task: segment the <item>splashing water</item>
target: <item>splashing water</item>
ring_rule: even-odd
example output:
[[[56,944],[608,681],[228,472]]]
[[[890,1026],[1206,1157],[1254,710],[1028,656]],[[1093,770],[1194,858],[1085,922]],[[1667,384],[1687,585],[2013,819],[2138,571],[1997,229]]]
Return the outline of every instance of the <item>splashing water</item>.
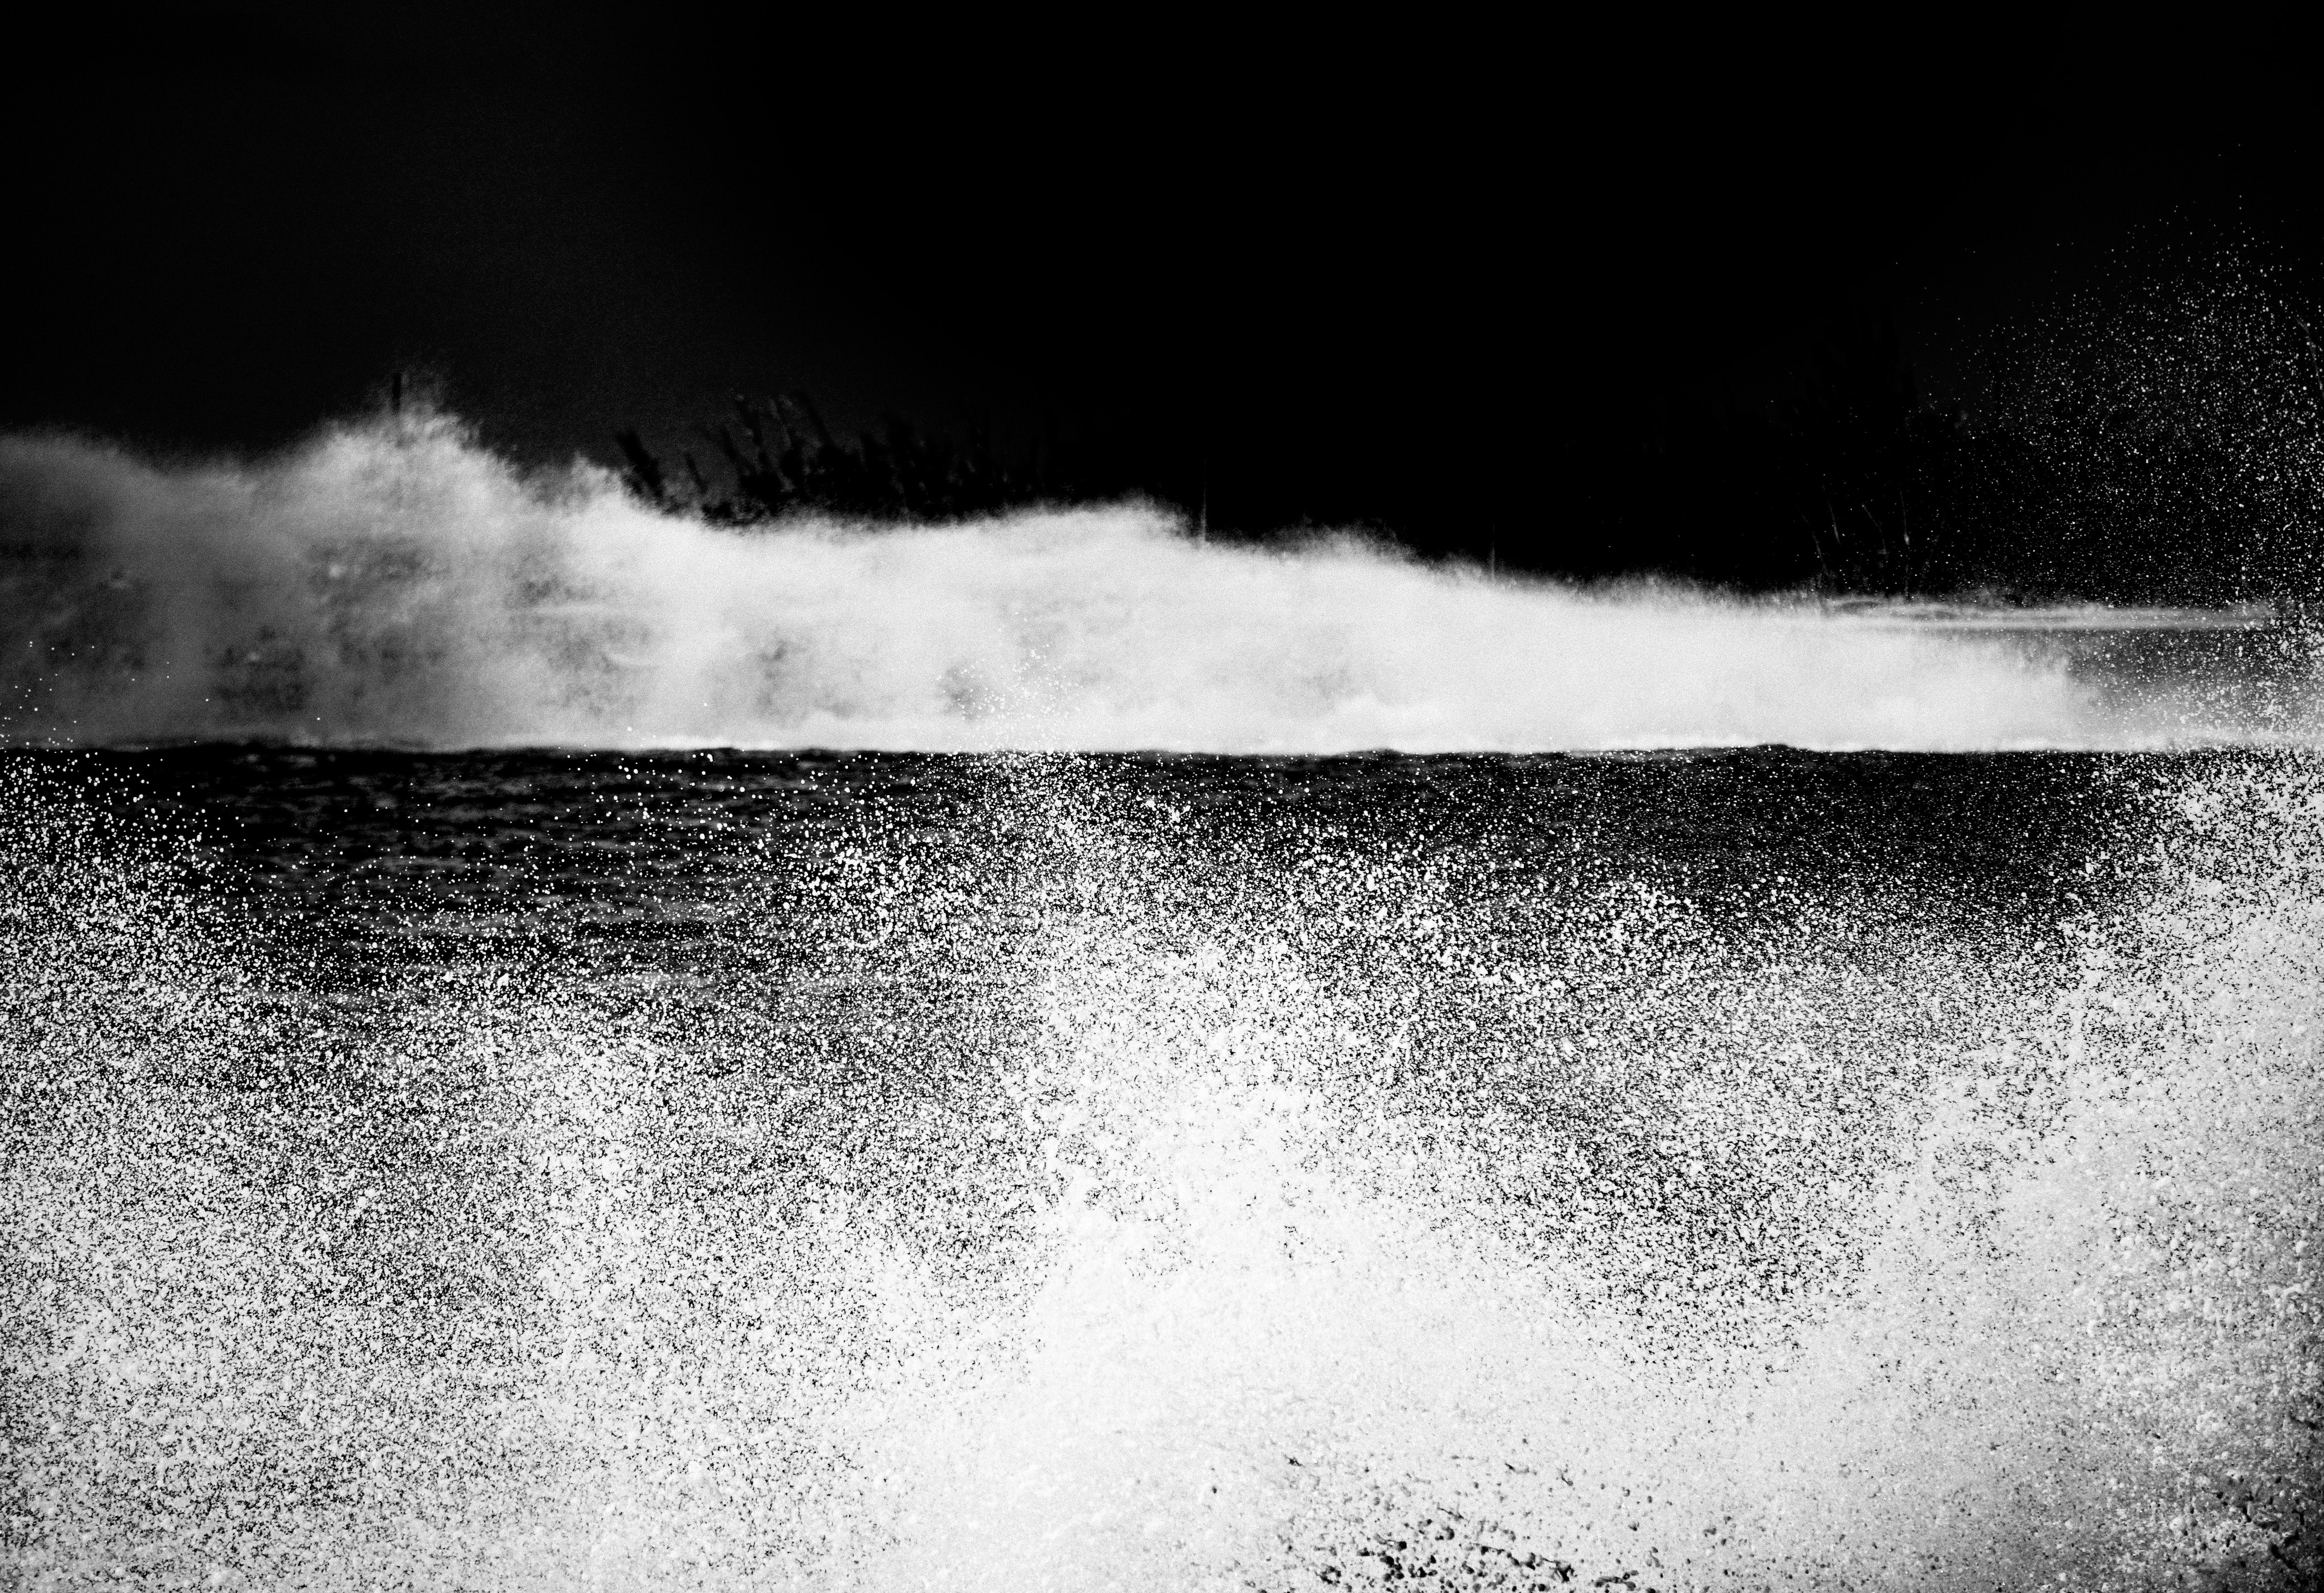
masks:
[[[1510,1184],[1537,1233],[1546,1196],[1588,1197],[1519,1169],[1541,1152],[1541,1119],[1488,1114],[1462,1132],[1408,1118],[1332,1061],[1379,1012],[1265,934],[1162,953],[1153,927],[1119,925],[1058,948],[1027,1091],[1052,1171],[1058,1255],[1018,1328],[1029,1349],[963,1429],[911,1438],[926,1496],[890,1586],[1302,1588],[1434,1573],[1451,1586],[1526,1587],[1606,1575],[1655,1585],[1850,1586],[1902,1574],[1924,1586],[2135,1586],[2223,1562],[2256,1586],[2299,1574],[2285,1549],[2317,1503],[2315,1242],[2320,1123],[2311,1042],[2317,949],[2309,884],[2324,805],[2307,776],[2292,797],[2264,777],[2195,784],[2142,911],[2071,924],[2077,979],[2034,991],[1979,968],[1923,964],[1902,981],[2015,1014],[1979,1047],[1882,1054],[1894,1036],[1858,1034],[1798,1070],[1842,1073],[1839,1094],[1898,1091],[1884,1128],[1806,1104],[1795,1076],[1770,1100],[1696,1073],[1685,1126],[1692,1179],[1785,1133],[1859,1135],[1787,1170],[1814,1204],[1803,1297],[1743,1303],[1715,1244],[1572,1225],[1547,1251],[1510,1231]],[[1710,1026],[1733,987],[1695,967],[1683,1009],[1656,1022]],[[943,1409],[950,1388],[914,1390],[912,1409]]]
[[[970,525],[878,530],[817,523],[736,532],[640,508],[597,470],[526,478],[440,416],[338,428],[262,466],[161,466],[70,438],[0,438],[0,736],[17,745],[115,745],[205,738],[278,739],[318,745],[1177,750],[1246,752],[1635,748],[1784,743],[1820,748],[2119,747],[2315,739],[2313,659],[2304,630],[2243,616],[2146,616],[2086,610],[2007,630],[1930,607],[1861,611],[1646,589],[1591,592],[1421,565],[1349,539],[1267,549],[1199,543],[1163,513],[1132,507],[1037,512]]]
[[[269,944],[262,900],[91,812],[46,765],[12,764],[5,1203],[11,1563],[36,1587],[144,1580],[323,1586],[1296,1588],[1424,1579],[1464,1588],[1770,1586],[2299,1586],[2317,1570],[2319,1107],[2315,1059],[2324,776],[2301,754],[2109,765],[2118,798],[2064,908],[1953,931],[1812,872],[1737,906],[1621,867],[1547,863],[1475,817],[1526,805],[1428,787],[1425,810],[1471,827],[1403,846],[1236,796],[1239,765],[882,765],[962,794],[795,843],[824,873],[713,870],[705,890],[738,892],[693,957],[609,972],[562,942],[464,942],[353,983],[306,930]],[[1692,768],[1589,764],[1528,803]],[[1368,812],[1392,806],[1383,770],[1353,772]]]

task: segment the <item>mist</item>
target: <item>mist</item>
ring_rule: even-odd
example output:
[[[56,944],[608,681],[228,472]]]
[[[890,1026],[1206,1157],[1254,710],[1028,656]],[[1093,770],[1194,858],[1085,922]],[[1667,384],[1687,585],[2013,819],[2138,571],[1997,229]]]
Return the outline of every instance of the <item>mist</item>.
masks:
[[[1140,503],[1051,508],[945,525],[875,526],[811,518],[741,529],[643,505],[597,466],[524,472],[447,415],[402,415],[330,427],[294,450],[260,462],[160,463],[111,444],[60,435],[0,437],[0,744],[88,746],[222,738],[346,746],[1157,750],[1269,753],[1593,750],[1784,743],[1815,749],[2120,748],[2317,739],[2306,632],[2267,617],[2090,610],[2047,615],[1734,596],[1671,585],[1588,588],[1416,560],[1376,539],[1314,533],[1266,544],[1206,542],[1174,514]],[[2130,648],[2095,639],[2161,634],[2236,637],[2225,649]]]

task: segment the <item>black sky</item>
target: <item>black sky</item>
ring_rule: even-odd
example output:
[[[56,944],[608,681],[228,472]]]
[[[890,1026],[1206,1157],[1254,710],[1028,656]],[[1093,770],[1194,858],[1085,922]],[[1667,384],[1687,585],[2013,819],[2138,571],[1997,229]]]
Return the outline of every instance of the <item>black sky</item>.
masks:
[[[2273,13],[2144,33],[2092,16],[1969,32],[1938,15],[1850,32],[1655,22],[1621,33],[1471,23],[1319,21],[1304,32],[1170,13],[1096,28],[805,24],[785,12],[416,7],[192,6],[91,15],[21,57],[6,115],[22,281],[0,422],[80,426],[172,448],[265,447],[362,404],[392,369],[429,367],[494,442],[529,458],[610,453],[617,426],[674,441],[734,392],[807,389],[848,424],[895,409],[928,422],[1104,435],[1134,453],[1151,489],[1264,518],[1497,525],[1534,513],[1607,416],[1688,384],[1774,382],[1840,317],[1891,313],[1932,379],[1985,329],[2148,249],[2250,244],[2307,269],[2324,238],[2311,198],[2317,107],[2288,19]]]

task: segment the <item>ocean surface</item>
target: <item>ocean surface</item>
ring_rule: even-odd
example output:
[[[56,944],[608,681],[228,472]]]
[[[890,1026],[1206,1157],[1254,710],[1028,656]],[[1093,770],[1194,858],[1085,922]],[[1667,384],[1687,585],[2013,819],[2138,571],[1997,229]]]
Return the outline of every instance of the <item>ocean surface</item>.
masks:
[[[271,744],[0,751],[0,1579],[25,1588],[1121,1589],[2313,1587],[2324,1553],[2324,761],[2296,746],[2142,751],[1683,751],[1426,757],[380,750]]]

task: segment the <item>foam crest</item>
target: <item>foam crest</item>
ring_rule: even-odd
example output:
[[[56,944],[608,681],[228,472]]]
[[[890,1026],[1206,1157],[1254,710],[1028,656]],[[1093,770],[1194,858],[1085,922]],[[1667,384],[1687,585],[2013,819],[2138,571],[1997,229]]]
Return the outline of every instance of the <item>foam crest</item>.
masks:
[[[2313,740],[2307,649],[2255,687],[2243,663],[2144,664],[2092,643],[2110,617],[2093,610],[2052,631],[1997,628],[1952,612],[1847,611],[1670,589],[1591,591],[1419,564],[1360,539],[1327,538],[1264,548],[1204,543],[1166,512],[1137,506],[1045,510],[974,524],[879,529],[807,521],[744,531],[646,510],[593,467],[527,476],[439,416],[334,428],[296,452],[260,465],[162,465],[69,437],[0,438],[0,739],[18,744],[124,744],[212,737],[419,747],[716,745],[909,750],[1535,750],[1760,744],[1938,750]]]

